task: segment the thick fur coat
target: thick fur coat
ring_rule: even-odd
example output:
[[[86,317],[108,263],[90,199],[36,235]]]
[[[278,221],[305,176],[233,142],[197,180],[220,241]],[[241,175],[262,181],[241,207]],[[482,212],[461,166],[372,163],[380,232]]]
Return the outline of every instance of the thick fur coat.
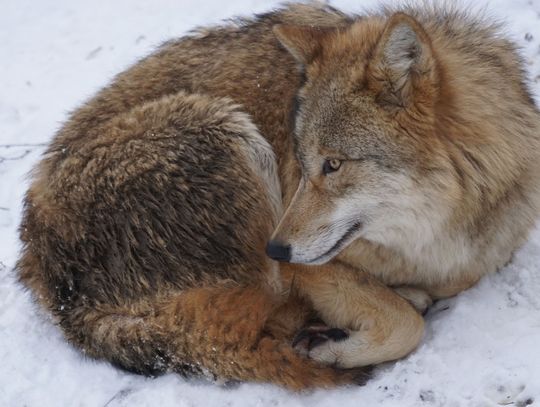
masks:
[[[35,171],[26,197],[21,236],[24,246],[18,266],[20,280],[55,317],[69,341],[91,356],[108,360],[124,368],[146,374],[174,371],[186,374],[206,374],[223,379],[269,381],[295,389],[348,383],[366,378],[362,370],[345,370],[402,357],[419,344],[424,324],[416,309],[423,309],[432,298],[453,295],[504,264],[526,236],[538,212],[538,193],[540,116],[524,85],[522,65],[513,44],[498,35],[498,28],[455,11],[406,8],[361,17],[349,16],[327,6],[291,5],[284,9],[218,28],[205,29],[166,44],[128,70],[73,113],[55,137]],[[263,253],[273,231],[273,257],[296,263],[328,264],[315,266],[275,263]],[[313,315],[323,320],[325,326],[306,326]]]

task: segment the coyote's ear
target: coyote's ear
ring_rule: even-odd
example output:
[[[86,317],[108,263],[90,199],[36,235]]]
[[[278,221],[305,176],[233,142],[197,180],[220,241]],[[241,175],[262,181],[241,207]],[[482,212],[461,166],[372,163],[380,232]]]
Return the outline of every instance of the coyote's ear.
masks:
[[[379,102],[384,105],[399,107],[405,107],[414,101],[421,101],[432,94],[437,77],[436,66],[432,51],[430,39],[419,23],[413,18],[403,13],[396,13],[390,18],[376,47],[373,59],[370,65],[373,79],[377,82],[380,88]]]
[[[305,65],[311,63],[321,49],[321,41],[328,34],[331,29],[318,27],[289,25],[280,24],[273,27],[273,31],[278,39],[285,48],[294,56],[296,60]]]

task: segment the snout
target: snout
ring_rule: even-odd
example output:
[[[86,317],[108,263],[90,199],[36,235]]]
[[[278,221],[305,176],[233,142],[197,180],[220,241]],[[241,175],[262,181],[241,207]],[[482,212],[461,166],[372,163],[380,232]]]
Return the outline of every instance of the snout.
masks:
[[[289,262],[291,259],[291,246],[287,244],[284,244],[276,240],[270,240],[266,247],[266,254],[271,258],[277,261],[284,262]]]
[[[361,218],[349,201],[331,200],[329,194],[325,195],[310,182],[301,181],[295,194],[266,247],[266,253],[268,257],[281,262],[309,264],[324,264],[333,258],[358,237],[363,225]]]

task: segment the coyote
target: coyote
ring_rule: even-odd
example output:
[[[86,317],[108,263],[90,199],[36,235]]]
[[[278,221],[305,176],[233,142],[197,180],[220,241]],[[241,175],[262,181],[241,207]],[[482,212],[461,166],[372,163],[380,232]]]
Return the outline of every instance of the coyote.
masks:
[[[416,347],[424,333],[421,312],[432,299],[454,295],[506,262],[530,229],[537,214],[540,117],[524,84],[522,66],[513,44],[500,37],[496,27],[452,10],[405,8],[352,17],[325,5],[293,4],[276,11],[220,27],[201,30],[167,44],[114,79],[112,83],[74,112],[55,137],[35,171],[26,198],[20,233],[24,246],[17,267],[21,281],[55,318],[68,340],[91,357],[105,359],[129,371],[152,375],[168,371],[221,379],[272,382],[294,390],[359,382],[368,378],[365,366],[403,357]]]

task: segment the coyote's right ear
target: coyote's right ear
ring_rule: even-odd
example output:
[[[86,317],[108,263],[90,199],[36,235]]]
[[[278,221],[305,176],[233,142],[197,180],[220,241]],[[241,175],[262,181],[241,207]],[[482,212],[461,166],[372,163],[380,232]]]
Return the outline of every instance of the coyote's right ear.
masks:
[[[320,52],[322,39],[329,33],[331,29],[318,27],[306,26],[286,25],[280,24],[273,27],[273,31],[278,39],[285,48],[294,56],[296,60],[305,65],[311,63]]]

